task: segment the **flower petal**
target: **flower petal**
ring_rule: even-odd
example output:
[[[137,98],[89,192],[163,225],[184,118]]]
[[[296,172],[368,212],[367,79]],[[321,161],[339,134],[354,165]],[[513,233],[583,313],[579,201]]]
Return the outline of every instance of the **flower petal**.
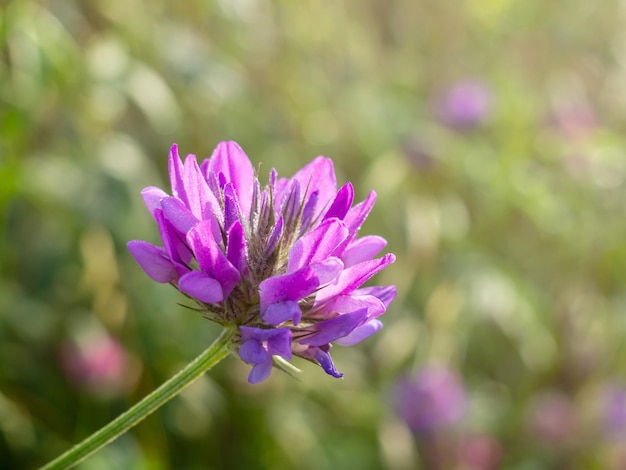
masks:
[[[127,243],[127,246],[131,254],[146,273],[151,278],[155,281],[161,283],[166,283],[174,281],[180,277],[174,264],[168,256],[164,248],[156,246],[147,242],[138,240],[134,240]]]
[[[173,226],[165,217],[162,209],[155,209],[155,217],[164,246],[168,256],[174,263],[180,263],[188,265],[192,258],[192,254],[183,242]]]
[[[257,383],[263,381],[270,375],[272,366],[272,355],[279,355],[288,359],[292,358],[291,345],[292,334],[290,329],[286,328],[280,328],[264,329],[252,327],[246,327],[242,326],[240,329],[242,344],[238,352],[241,359],[248,363],[254,364],[247,380],[251,383]]]
[[[348,212],[352,204],[354,197],[354,189],[351,183],[347,182],[338,192],[330,207],[324,215],[324,219],[335,218],[342,220]]]
[[[251,384],[256,384],[262,382],[268,378],[271,374],[272,366],[272,360],[270,355],[267,360],[261,363],[258,363],[254,365],[248,377],[248,382]]]
[[[232,183],[228,183],[223,187],[224,203],[224,229],[227,230],[236,222],[241,220],[240,212],[241,212],[237,194]]]
[[[264,321],[273,325],[277,325],[290,320],[296,325],[299,323],[301,316],[301,310],[297,302],[293,301],[285,301],[271,304],[267,307],[262,315]]]
[[[209,214],[213,214],[222,224],[222,211],[213,193],[209,188],[207,182],[199,168],[195,155],[188,155],[185,160],[183,174],[187,200],[186,202],[192,214],[199,220],[209,218]]]
[[[237,268],[232,265],[220,248],[214,238],[211,220],[202,220],[187,233],[187,240],[197,260],[202,272],[219,281],[223,290],[224,296],[227,297],[240,280],[241,276]]]
[[[369,279],[388,265],[395,261],[395,256],[392,254],[387,254],[380,258],[368,261],[365,261],[345,269],[341,273],[336,283],[328,285],[320,290],[316,296],[316,304],[322,303],[333,297],[349,293],[359,287]]]
[[[328,257],[346,238],[348,234],[348,230],[341,220],[335,218],[324,220],[319,226],[296,241],[289,252],[287,272],[291,272],[313,263],[322,261]]]
[[[245,362],[254,364],[263,362],[267,360],[268,356],[270,356],[269,352],[262,346],[261,342],[253,339],[242,343],[238,351],[240,358]]]
[[[300,183],[300,187],[308,194],[311,194],[317,190],[318,196],[318,201],[314,212],[315,216],[319,215],[324,208],[334,199],[337,193],[336,180],[333,163],[331,159],[320,156],[316,158],[296,173],[291,179],[291,181],[296,180]],[[279,189],[277,184],[277,193]]]
[[[328,374],[336,378],[340,378],[343,377],[343,373],[338,372],[334,365],[331,357],[329,353],[330,345],[325,345],[321,347],[310,347],[306,350],[298,355],[315,360],[324,370]]]
[[[391,285],[386,286],[373,286],[365,287],[358,289],[354,291],[353,295],[369,295],[373,296],[377,298],[384,304],[385,308],[388,308],[390,304],[395,298],[397,294],[397,290],[395,286]]]
[[[153,216],[156,209],[161,207],[161,200],[169,196],[166,192],[161,189],[156,187],[151,186],[143,189],[141,195],[148,210]]]
[[[319,281],[314,271],[310,268],[304,268],[295,272],[282,275],[273,276],[262,281],[259,286],[260,298],[260,307],[262,316],[270,305],[277,302],[290,301],[297,301],[314,292],[319,286]]]
[[[273,355],[278,355],[288,360],[292,358],[292,351],[291,347],[292,339],[292,331],[288,328],[278,328],[271,330],[277,333],[267,338],[267,350]]]
[[[343,219],[350,231],[351,235],[356,233],[359,230],[369,214],[376,200],[376,195],[375,191],[371,191],[366,199],[351,208]]]
[[[375,256],[386,246],[387,242],[384,238],[374,235],[370,235],[355,240],[351,242],[340,256],[346,267],[352,266],[361,262],[372,259]]]
[[[382,301],[372,295],[357,295],[356,291],[349,295],[341,295],[335,298],[331,301],[307,312],[307,316],[313,318],[318,319],[331,318],[338,314],[345,314],[366,308],[368,319],[374,318],[383,314],[386,308]]]
[[[283,219],[282,214],[274,225],[265,245],[263,253],[265,257],[269,257],[275,250],[283,234]]]
[[[222,173],[227,181],[232,183],[237,194],[243,215],[247,218],[249,217],[251,205],[254,182],[256,178],[253,166],[245,153],[237,143],[230,141],[218,144],[209,161],[208,172],[214,174]]]
[[[306,201],[304,204],[301,217],[301,224],[300,235],[304,234],[309,228],[314,219],[316,209],[319,196],[319,191],[316,190],[310,193],[306,193],[305,197]]]
[[[310,269],[314,271],[317,278],[318,287],[328,283],[335,282],[342,271],[344,267],[343,262],[339,259],[335,257],[331,257],[319,263],[315,263],[310,266]]]
[[[230,262],[243,276],[248,272],[247,261],[247,246],[245,236],[241,222],[238,221],[233,224],[228,233],[227,240],[227,258]]]
[[[374,319],[356,328],[350,333],[346,336],[342,338],[339,338],[334,341],[337,344],[344,346],[351,346],[356,344],[366,339],[374,334],[381,329],[383,326],[382,322],[376,319]]]
[[[297,340],[298,343],[313,346],[321,346],[332,342],[340,338],[347,336],[356,328],[362,324],[367,318],[368,314],[367,309],[362,309],[354,312],[340,315],[325,321],[320,322],[315,325],[316,332],[303,338]]]
[[[179,289],[183,292],[205,303],[218,303],[224,300],[225,296],[220,282],[206,274],[195,271],[192,271],[181,277],[179,281]]]
[[[164,215],[170,222],[180,233],[185,234],[198,222],[198,220],[181,200],[174,197],[166,197],[161,200],[161,207]]]
[[[168,161],[168,171],[169,173],[172,191],[172,195],[187,203],[187,196],[183,176],[183,166],[178,152],[178,148],[176,144],[173,144],[170,150]]]

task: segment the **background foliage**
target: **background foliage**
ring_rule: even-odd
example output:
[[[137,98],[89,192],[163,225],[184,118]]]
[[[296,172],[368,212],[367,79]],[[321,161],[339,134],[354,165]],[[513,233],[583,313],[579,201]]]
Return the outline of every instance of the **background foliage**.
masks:
[[[278,373],[258,387],[246,384],[247,367],[232,357],[155,415],[80,467],[84,469],[132,468],[137,469],[390,469],[435,468],[423,463],[434,447],[458,458],[452,468],[624,468],[626,459],[626,399],[622,399],[626,361],[626,253],[625,234],[626,20],[625,2],[581,0],[344,1],[192,0],[181,2],[126,0],[5,0],[0,7],[0,455],[1,468],[32,468],[47,461],[127,408],[206,347],[218,330],[177,303],[183,299],[174,289],[151,282],[124,248],[130,238],[156,241],[158,234],[138,194],[145,185],[166,186],[166,156],[173,141],[185,152],[207,158],[219,140],[237,140],[264,175],[272,166],[286,176],[319,154],[334,158],[340,184],[351,179],[361,200],[373,188],[380,198],[363,232],[384,235],[399,261],[377,278],[377,284],[396,283],[400,295],[387,314],[383,331],[358,347],[333,350],[343,381],[304,363],[299,381]],[[428,437],[413,434],[394,408],[392,391],[397,379],[433,362],[458,372],[467,393],[467,409],[462,419]],[[460,126],[447,114],[446,93],[458,83],[476,83],[485,95],[486,107],[469,125]]]

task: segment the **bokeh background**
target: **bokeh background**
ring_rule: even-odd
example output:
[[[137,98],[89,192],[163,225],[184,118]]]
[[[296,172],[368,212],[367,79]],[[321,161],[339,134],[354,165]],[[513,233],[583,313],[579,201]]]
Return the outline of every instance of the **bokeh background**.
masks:
[[[359,346],[334,349],[335,362],[346,378],[337,381],[306,362],[297,380],[275,371],[263,385],[247,384],[248,366],[230,357],[146,421],[81,465],[80,469],[464,469],[626,469],[626,139],[626,3],[616,0],[459,0],[429,1],[111,0],[5,0],[0,3],[0,469],[35,469],[128,408],[206,347],[219,330],[179,304],[183,299],[172,287],[153,283],[130,257],[124,244],[131,239],[158,240],[158,233],[139,196],[144,185],[167,187],[167,152],[174,141],[184,153],[208,157],[219,140],[237,140],[264,175],[273,166],[286,177],[319,154],[334,158],[339,182],[353,181],[359,201],[373,188],[379,199],[362,232],[384,235],[398,261],[375,279],[376,284],[396,284],[400,295],[384,317],[385,329]]]

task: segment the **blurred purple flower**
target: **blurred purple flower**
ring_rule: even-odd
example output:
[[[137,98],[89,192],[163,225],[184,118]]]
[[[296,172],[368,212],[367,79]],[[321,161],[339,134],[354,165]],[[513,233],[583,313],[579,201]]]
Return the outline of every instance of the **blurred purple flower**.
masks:
[[[96,395],[108,396],[120,393],[129,386],[129,360],[126,351],[118,341],[105,333],[94,333],[84,337],[80,337],[66,342],[61,346],[60,355],[61,366],[70,381],[79,387],[87,390]]]
[[[469,131],[483,124],[488,118],[491,111],[492,97],[490,90],[487,85],[481,82],[473,80],[464,80],[454,84],[442,93],[436,96],[434,100],[434,111],[439,120],[447,126],[458,131]]]
[[[382,323],[376,318],[383,314],[396,293],[395,287],[361,287],[366,281],[395,260],[392,254],[374,258],[387,242],[379,236],[358,237],[358,232],[374,204],[376,196],[373,190],[364,201],[353,206],[354,190],[350,182],[337,190],[333,161],[319,156],[290,178],[279,178],[272,168],[266,186],[261,186],[250,160],[235,142],[223,142],[218,145],[211,157],[198,165],[195,155],[190,155],[181,163],[175,144],[168,157],[172,196],[156,187],[144,188],[142,195],[159,228],[163,246],[156,246],[144,241],[128,242],[129,250],[148,275],[157,282],[170,283],[198,303],[205,317],[220,324],[238,326],[240,333],[236,341],[241,359],[253,366],[248,379],[252,384],[265,380],[271,373],[272,360],[278,357],[289,360],[294,354],[318,364],[330,375],[340,378],[329,353],[332,343],[352,346],[380,330]]]
[[[601,419],[603,428],[606,434],[612,437],[621,437],[626,436],[626,387],[621,383],[616,381],[612,381],[605,386],[602,392],[602,396],[600,401],[601,405]]]
[[[410,428],[417,434],[429,435],[438,430],[458,423],[464,415],[466,408],[466,394],[460,377],[450,369],[440,366],[433,366],[424,367],[414,376],[401,378],[396,384],[394,391],[394,402],[397,414],[404,419]]]

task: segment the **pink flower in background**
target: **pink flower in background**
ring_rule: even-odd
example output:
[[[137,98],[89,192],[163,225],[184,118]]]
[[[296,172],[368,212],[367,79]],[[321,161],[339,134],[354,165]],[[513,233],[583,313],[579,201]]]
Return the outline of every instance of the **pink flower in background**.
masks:
[[[129,359],[126,351],[118,341],[105,333],[94,333],[68,341],[61,346],[60,357],[62,369],[73,384],[97,395],[109,396],[118,394],[124,391],[129,385]]]
[[[554,129],[565,137],[576,140],[587,136],[598,128],[600,124],[595,111],[589,102],[580,98],[573,98],[567,101],[563,101],[554,106],[551,112],[549,122]]]
[[[499,442],[493,437],[487,434],[471,434],[463,437],[459,450],[459,460],[460,468],[470,470],[495,470],[499,468],[500,461],[502,460],[503,450]]]
[[[553,390],[542,392],[534,397],[527,410],[527,423],[530,431],[537,440],[548,445],[561,446],[570,444],[578,428],[578,417],[574,406],[570,398],[565,394],[559,391]]]

